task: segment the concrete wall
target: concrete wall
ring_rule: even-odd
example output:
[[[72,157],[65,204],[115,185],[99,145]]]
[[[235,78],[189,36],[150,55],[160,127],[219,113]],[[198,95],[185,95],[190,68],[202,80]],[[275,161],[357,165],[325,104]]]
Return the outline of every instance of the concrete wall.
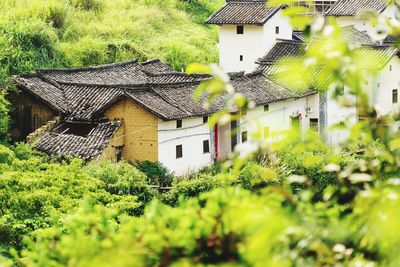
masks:
[[[154,115],[129,99],[125,98],[116,103],[106,110],[105,115],[109,120],[122,119],[123,121],[123,143],[124,145],[122,155],[123,159],[128,160],[143,160],[158,161],[158,118]]]
[[[244,34],[237,34],[236,25],[220,25],[219,42],[220,67],[226,72],[244,71],[249,72],[254,71],[257,66],[255,62],[270,50],[276,42],[276,38],[287,39],[292,39],[292,29],[290,23],[289,18],[283,16],[282,11],[278,11],[264,26],[248,25],[244,25]],[[275,34],[275,27],[279,26],[279,34]],[[240,61],[241,54],[243,57],[243,61]]]
[[[212,154],[213,150],[212,143],[212,135],[207,123],[203,123],[203,117],[194,117],[192,118],[187,118],[182,120],[182,128],[177,128],[176,120],[168,121],[158,120],[158,149],[159,153],[158,160],[177,175],[183,175],[191,173],[200,169],[212,163]],[[209,140],[210,148],[210,153],[203,153],[203,140]],[[183,158],[176,158],[176,146],[182,145],[183,151]]]

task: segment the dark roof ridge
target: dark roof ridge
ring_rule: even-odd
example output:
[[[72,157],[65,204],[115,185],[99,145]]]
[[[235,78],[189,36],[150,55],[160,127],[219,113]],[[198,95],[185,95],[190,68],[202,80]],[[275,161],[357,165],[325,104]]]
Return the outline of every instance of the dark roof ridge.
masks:
[[[145,65],[153,63],[158,62],[159,62],[163,63],[161,59],[157,58],[152,59],[148,60],[147,60],[143,62],[141,62],[138,64]]]
[[[132,60],[126,61],[125,61],[108,64],[106,64],[95,66],[82,67],[72,68],[62,68],[42,69],[37,69],[38,74],[39,73],[41,72],[43,73],[47,73],[55,71],[61,71],[69,73],[69,72],[73,72],[91,70],[99,70],[111,68],[128,65],[129,64],[135,63],[139,64],[137,59]]]
[[[69,83],[61,82],[63,83],[58,83],[62,86],[71,86],[90,87],[96,87],[109,88],[128,89],[144,88],[149,85],[147,84],[149,83],[137,84],[96,84],[78,83]]]

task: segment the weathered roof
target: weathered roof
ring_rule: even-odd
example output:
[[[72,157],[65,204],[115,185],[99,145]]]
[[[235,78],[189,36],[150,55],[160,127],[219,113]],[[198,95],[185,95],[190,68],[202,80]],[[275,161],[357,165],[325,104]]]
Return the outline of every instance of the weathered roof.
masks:
[[[98,124],[86,137],[69,134],[60,134],[52,132],[45,133],[39,140],[35,147],[35,148],[48,154],[58,155],[79,157],[86,160],[92,159],[101,154],[115,133],[121,125],[121,121],[112,121]]]
[[[271,50],[266,54],[262,57],[258,59],[257,63],[261,65],[267,65],[265,64],[275,63],[275,62],[284,58],[296,58],[300,59],[304,53],[306,44],[304,42],[292,40],[278,40],[277,42]]]
[[[123,97],[129,98],[162,119],[168,120],[212,114],[224,108],[224,96],[217,98],[211,106],[205,108],[203,104],[206,98],[202,97],[199,102],[194,101],[193,96],[196,89],[201,82],[211,78],[207,75],[188,75],[184,73],[172,71],[158,60],[141,63],[131,61],[96,67],[73,69],[40,70],[36,75],[24,75],[15,77],[15,81],[24,88],[56,109],[66,121],[101,121],[105,110],[111,105]],[[235,73],[231,75],[233,87],[238,91],[260,105],[267,103],[298,97],[298,95],[293,94],[266,79],[267,78],[260,72],[249,75]],[[134,77],[137,73],[140,77]]]
[[[329,8],[325,15],[330,16],[354,16],[364,11],[382,12],[386,8],[387,0],[338,0]]]
[[[400,35],[388,35],[383,41],[383,43],[388,44],[392,44],[397,43],[397,45],[400,41]]]
[[[18,85],[49,105],[53,109],[59,112],[67,112],[67,105],[64,100],[63,90],[39,77],[35,75],[24,75],[20,76],[14,77],[14,81],[19,84]]]
[[[98,85],[108,85],[112,86],[119,85],[129,86],[131,85],[146,84],[149,79],[149,74],[155,74],[168,72],[172,72],[172,69],[167,65],[163,63],[158,59],[155,59],[139,63],[135,60],[98,66],[81,68],[59,69],[38,70],[36,75],[48,81],[59,84],[75,84]]]
[[[300,88],[302,82],[298,83],[292,79],[286,79],[285,76],[293,75],[291,67],[290,67],[293,62],[302,62],[307,47],[307,43],[290,40],[280,40],[275,45],[266,55],[258,60],[259,67],[258,68],[271,80],[284,87],[291,88]],[[389,60],[399,52],[399,49],[385,45],[371,44],[361,45],[354,49],[353,54],[353,63],[365,70],[378,70],[383,68],[387,64]],[[321,68],[317,68],[311,73],[306,73],[307,77],[305,77],[316,87],[326,88],[329,84],[331,74],[324,73],[324,75],[321,75],[322,63]],[[281,77],[281,79],[277,79],[276,77]]]
[[[237,0],[235,1],[230,1],[224,6],[206,20],[206,23],[211,24],[237,24],[241,25],[245,24],[258,25],[262,25],[276,13],[282,7],[268,7],[266,1]]]
[[[350,25],[341,28],[342,37],[350,44],[354,46],[358,46],[366,44],[377,44],[371,38],[366,31],[360,31],[355,28],[354,25]],[[293,31],[292,36],[294,41],[300,42],[304,42],[308,41],[303,31],[300,31],[296,30],[298,31]]]

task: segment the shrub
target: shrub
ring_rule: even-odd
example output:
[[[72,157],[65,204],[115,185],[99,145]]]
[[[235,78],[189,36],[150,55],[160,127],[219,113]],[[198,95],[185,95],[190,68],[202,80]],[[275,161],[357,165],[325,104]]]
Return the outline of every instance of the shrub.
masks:
[[[103,6],[101,1],[97,0],[71,0],[72,5],[76,7],[77,8],[82,9],[87,11],[94,10],[100,10]]]
[[[13,151],[7,147],[3,145],[0,145],[0,164],[10,164],[14,161],[15,157],[15,155]]]
[[[167,187],[171,186],[173,181],[174,177],[173,173],[168,170],[161,162],[153,162],[146,160],[144,161],[137,161],[134,163],[135,167],[143,173],[144,173],[147,178],[147,180],[148,184],[161,186],[162,187]]]

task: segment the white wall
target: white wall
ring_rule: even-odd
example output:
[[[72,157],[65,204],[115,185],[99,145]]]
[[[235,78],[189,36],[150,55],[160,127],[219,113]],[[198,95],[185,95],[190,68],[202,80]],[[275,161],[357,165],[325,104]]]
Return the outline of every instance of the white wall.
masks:
[[[392,90],[397,89],[399,94],[400,86],[400,59],[396,56],[394,56],[381,72],[377,75],[376,80],[377,83],[375,87],[377,91],[375,94],[374,104],[378,112],[378,115],[382,115],[400,111],[400,103],[392,103]]]
[[[281,132],[290,129],[291,125],[291,120],[290,116],[293,114],[301,113],[302,117],[301,124],[301,130],[305,132],[308,128],[308,124],[309,118],[306,114],[307,98],[306,97],[298,99],[282,101],[269,104],[269,110],[264,112],[264,106],[259,106],[248,112],[242,119],[240,123],[239,130],[241,136],[244,131],[248,131],[248,140],[251,140],[251,132],[256,132],[257,127],[261,129],[261,136],[263,136],[265,126],[269,128],[270,136],[268,139],[272,141],[279,140]]]
[[[221,68],[226,72],[231,72],[242,71],[251,72],[255,70],[257,66],[255,62],[270,50],[276,42],[276,38],[287,39],[292,39],[292,29],[289,18],[282,15],[282,11],[280,10],[270,19],[266,22],[264,26],[248,25],[244,25],[244,34],[237,34],[236,29],[236,25],[224,25],[220,26],[219,39],[219,55]],[[279,25],[279,34],[275,34],[275,27]],[[240,55],[243,55],[243,61],[240,61]]]
[[[206,123],[203,123],[203,117],[196,117],[192,118],[187,118],[182,120],[182,128],[176,129],[176,120],[170,121],[165,121],[159,120],[158,127],[158,160],[164,164],[169,170],[173,171],[176,175],[180,176],[192,173],[212,163],[212,154],[213,150],[211,136],[211,131]],[[203,140],[207,140],[208,138],[210,145],[210,153],[203,154]],[[182,145],[183,149],[183,157],[176,159],[176,145]]]

